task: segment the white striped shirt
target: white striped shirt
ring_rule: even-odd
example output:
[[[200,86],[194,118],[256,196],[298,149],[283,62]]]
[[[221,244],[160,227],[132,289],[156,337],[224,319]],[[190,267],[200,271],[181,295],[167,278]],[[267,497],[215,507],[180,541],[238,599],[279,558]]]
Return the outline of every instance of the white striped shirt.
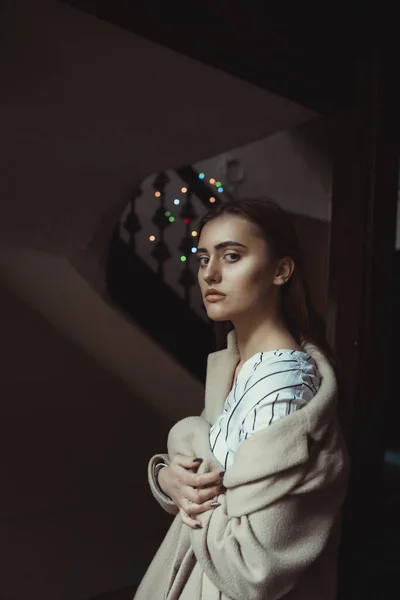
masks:
[[[210,430],[210,444],[215,457],[225,469],[233,463],[236,451],[240,444],[256,431],[276,421],[301,408],[310,401],[317,391],[320,384],[320,376],[315,362],[311,356],[301,351],[284,349],[258,353],[244,363],[225,402],[224,410]]]

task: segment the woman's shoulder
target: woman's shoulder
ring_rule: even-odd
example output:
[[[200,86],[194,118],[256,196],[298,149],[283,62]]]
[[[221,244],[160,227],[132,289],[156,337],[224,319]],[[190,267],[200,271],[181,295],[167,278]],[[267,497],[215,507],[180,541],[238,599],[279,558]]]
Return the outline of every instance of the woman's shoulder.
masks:
[[[242,368],[242,373],[251,374],[264,373],[276,368],[282,371],[288,371],[292,369],[298,369],[308,371],[315,371],[317,367],[315,362],[311,355],[301,350],[287,349],[283,348],[263,352],[259,352],[248,359],[244,364]]]
[[[256,392],[259,393],[270,388],[274,390],[286,389],[288,394],[291,388],[297,388],[299,393],[302,386],[309,387],[314,391],[319,388],[320,376],[317,366],[311,355],[303,351],[288,349],[276,349],[276,350],[258,353],[249,359],[243,366],[241,371],[238,376],[239,392],[251,394]]]

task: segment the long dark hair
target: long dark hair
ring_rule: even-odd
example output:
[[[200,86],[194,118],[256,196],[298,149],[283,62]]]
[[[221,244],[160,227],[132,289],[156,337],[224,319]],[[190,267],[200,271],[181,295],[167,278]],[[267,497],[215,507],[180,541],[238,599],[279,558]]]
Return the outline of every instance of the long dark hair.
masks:
[[[209,211],[201,220],[199,226],[199,234],[207,223],[216,218],[223,215],[235,215],[245,218],[255,224],[261,232],[267,243],[273,259],[289,257],[294,261],[295,266],[292,276],[281,288],[281,305],[282,313],[289,331],[298,344],[308,342],[318,347],[326,356],[336,372],[336,361],[325,334],[325,324],[312,305],[303,271],[303,266],[297,236],[288,214],[274,201],[269,198],[255,199],[238,199],[230,198]],[[226,343],[226,335],[233,327],[232,322],[216,322],[217,347],[222,348]]]

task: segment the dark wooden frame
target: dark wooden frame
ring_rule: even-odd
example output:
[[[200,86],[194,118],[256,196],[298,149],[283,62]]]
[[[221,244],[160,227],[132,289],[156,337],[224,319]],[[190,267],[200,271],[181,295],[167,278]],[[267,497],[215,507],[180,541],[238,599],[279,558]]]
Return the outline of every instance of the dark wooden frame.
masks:
[[[373,580],[384,542],[380,528],[383,491],[382,471],[385,445],[384,434],[384,418],[390,413],[395,375],[391,367],[388,346],[391,331],[393,310],[391,293],[393,276],[398,180],[398,126],[396,82],[392,75],[390,54],[378,53],[374,60],[364,65],[359,75],[359,86],[352,103],[353,109],[332,118],[332,138],[334,162],[330,247],[330,264],[328,298],[328,334],[340,361],[344,382],[344,391],[340,413],[352,459],[350,487],[344,514],[341,559],[340,598],[358,598],[360,582],[364,579],[366,591],[368,577],[373,587]]]

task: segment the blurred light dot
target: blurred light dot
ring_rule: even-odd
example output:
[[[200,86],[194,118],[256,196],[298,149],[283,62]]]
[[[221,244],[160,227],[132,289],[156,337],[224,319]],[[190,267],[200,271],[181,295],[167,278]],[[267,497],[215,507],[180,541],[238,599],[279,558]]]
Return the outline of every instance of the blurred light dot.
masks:
[[[209,183],[214,185],[216,182],[217,181],[213,178],[210,178]]]
[[[156,197],[160,197],[161,195],[162,194],[158,191],[156,191],[155,194]]]
[[[195,237],[198,235],[198,232],[196,231],[192,231],[191,234],[194,238]]]
[[[197,252],[197,248],[196,247],[192,247],[191,251],[192,253],[196,253]]]
[[[219,181],[218,181],[215,183],[216,187],[219,187],[223,184]]]
[[[219,193],[221,193],[225,190],[224,189],[223,187],[219,187],[218,190]]]
[[[210,197],[209,200],[210,203],[214,203],[215,201],[215,197]]]
[[[171,215],[170,211],[166,211],[165,214],[165,216],[169,217]]]
[[[187,188],[186,187],[182,187],[181,190],[182,193],[186,193],[187,192]]]
[[[205,177],[205,173],[201,172],[201,174],[200,172],[198,176],[199,178],[200,179],[204,179]]]
[[[180,200],[176,198],[174,201],[175,206],[176,205],[179,205],[180,204]]]
[[[188,218],[184,218],[184,222],[185,224],[189,224],[190,223],[190,219]]]
[[[184,262],[187,260],[186,256],[181,256],[180,259],[183,263]]]
[[[153,235],[152,234],[149,238],[149,239],[151,242],[155,241],[155,236]]]
[[[169,217],[169,222],[172,223],[175,221],[175,218],[172,216]]]

